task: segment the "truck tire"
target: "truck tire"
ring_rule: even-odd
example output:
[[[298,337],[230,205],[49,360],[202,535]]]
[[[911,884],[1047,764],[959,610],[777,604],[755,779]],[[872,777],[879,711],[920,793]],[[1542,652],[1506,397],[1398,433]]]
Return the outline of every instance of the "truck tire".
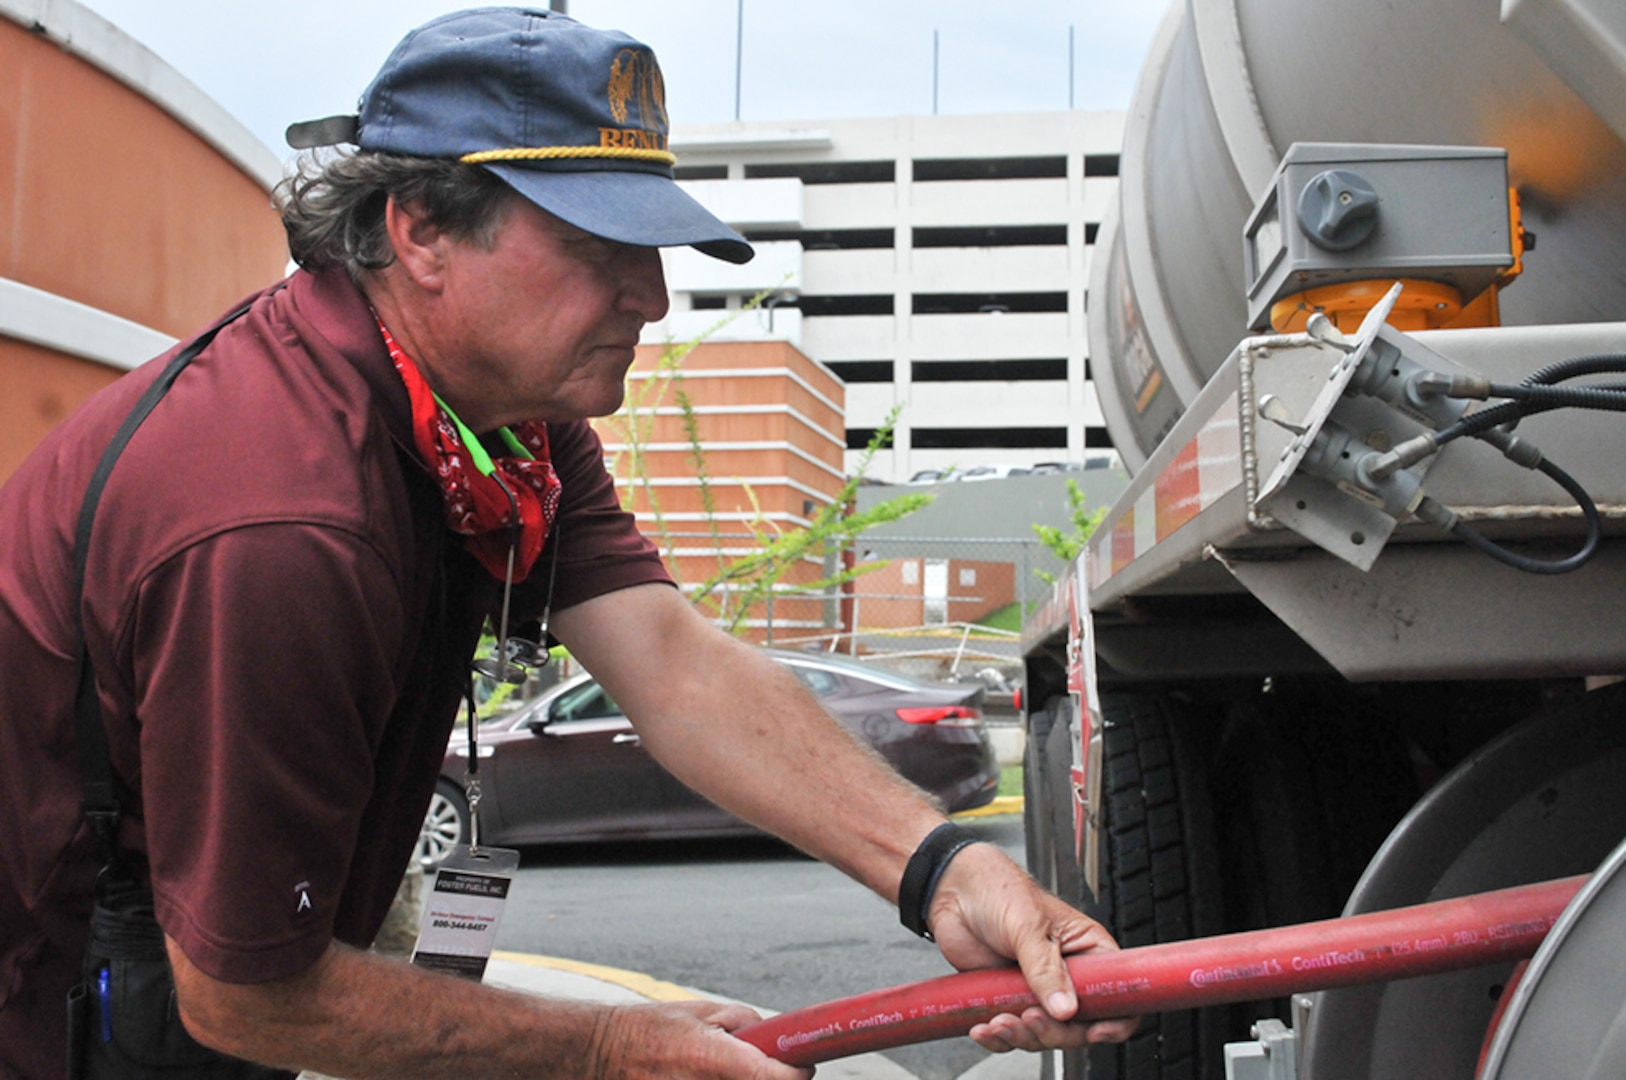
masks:
[[[1346,684],[1312,684],[1283,684],[1232,709],[1215,757],[1213,793],[1221,824],[1220,846],[1227,873],[1227,929],[1236,932],[1337,917],[1372,856],[1422,792],[1392,708]]]
[[[1198,702],[1167,691],[1105,694],[1101,908],[1120,946],[1127,948],[1212,935],[1223,931],[1223,897],[1203,738],[1217,729]],[[1228,1016],[1223,1008],[1148,1015],[1128,1043],[1091,1048],[1089,1076],[1129,1080],[1216,1080],[1223,1076],[1222,1051]]]
[[[1202,737],[1216,726],[1196,703],[1168,692],[1110,693],[1102,698],[1105,717],[1100,898],[1091,897],[1073,855],[1070,780],[1071,703],[1062,698],[1047,703],[1043,740],[1035,726],[1032,741],[1038,748],[1030,762],[1029,792],[1039,791],[1045,802],[1029,809],[1029,826],[1044,834],[1038,862],[1056,893],[1103,922],[1124,948],[1222,933],[1223,902]],[[1198,1010],[1147,1016],[1128,1043],[1044,1055],[1042,1075],[1047,1078],[1129,1080],[1217,1080],[1224,1075],[1220,1049],[1226,1036],[1226,1010]]]
[[[1049,699],[1029,715],[1025,736],[1023,757],[1024,839],[1027,867],[1031,876],[1049,890],[1056,891],[1052,818],[1052,785],[1048,780],[1048,759],[1046,744],[1056,720],[1057,710],[1068,705],[1066,697],[1058,696]]]
[[[1075,855],[1071,766],[1073,762],[1072,744],[1078,723],[1070,696],[1059,695],[1050,699],[1033,717],[1028,734],[1024,763],[1024,826],[1029,870],[1036,880],[1070,904],[1096,918],[1101,918]]]
[[[1030,717],[1024,756],[1024,828],[1029,871],[1038,882],[1070,904],[1105,924],[1106,920],[1086,886],[1073,847],[1074,827],[1072,815],[1072,742],[1076,720],[1070,695],[1055,695]],[[1085,1076],[1086,1059],[1084,1050],[1047,1052],[1040,1059],[1040,1080]]]
[[[1071,699],[1064,699],[1046,742],[1046,783],[1050,790],[1047,805],[1050,811],[1049,825],[1053,839],[1054,863],[1054,891],[1072,905],[1099,920],[1102,915],[1084,879],[1083,870],[1076,855],[1072,767],[1073,763],[1073,742],[1078,736],[1078,725],[1083,721],[1076,714]]]

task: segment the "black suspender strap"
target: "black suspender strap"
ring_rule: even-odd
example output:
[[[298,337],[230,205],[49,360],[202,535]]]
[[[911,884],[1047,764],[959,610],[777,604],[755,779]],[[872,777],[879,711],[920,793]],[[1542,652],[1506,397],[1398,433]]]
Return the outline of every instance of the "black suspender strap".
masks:
[[[93,667],[83,632],[83,595],[90,542],[97,506],[114,466],[137,429],[166,394],[182,370],[205,349],[222,328],[250,310],[246,305],[197,337],[171,360],[126,417],[103,453],[88,484],[78,517],[75,540],[75,612],[80,621],[80,653],[75,703],[76,726],[82,785],[82,811],[102,846],[105,865],[112,867],[118,862],[117,831],[121,815]]]

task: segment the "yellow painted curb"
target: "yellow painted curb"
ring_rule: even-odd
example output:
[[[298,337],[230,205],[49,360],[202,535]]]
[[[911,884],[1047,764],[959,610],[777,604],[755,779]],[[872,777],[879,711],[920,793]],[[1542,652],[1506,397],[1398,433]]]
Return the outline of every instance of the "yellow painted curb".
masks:
[[[568,959],[502,951],[495,951],[492,957],[515,963],[578,974],[618,986],[656,1002],[670,1002],[702,1000],[696,993],[683,987],[632,971]]]
[[[981,817],[1012,814],[1020,814],[1024,812],[1025,801],[1023,796],[999,796],[985,806],[951,815],[956,819]]]

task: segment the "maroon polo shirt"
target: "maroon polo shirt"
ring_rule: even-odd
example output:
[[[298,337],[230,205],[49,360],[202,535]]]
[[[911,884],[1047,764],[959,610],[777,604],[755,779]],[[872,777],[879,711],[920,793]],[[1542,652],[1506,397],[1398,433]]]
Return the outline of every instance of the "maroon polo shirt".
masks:
[[[497,608],[501,589],[446,528],[439,493],[412,447],[408,401],[364,299],[341,273],[299,273],[263,294],[188,367],[130,443],[109,481],[95,521],[82,612],[126,813],[120,841],[148,865],[160,924],[204,973],[228,982],[263,982],[304,971],[334,939],[365,947],[382,921],[417,838],[483,619]],[[0,1076],[62,1076],[66,993],[80,966],[98,854],[83,821],[72,704],[78,640],[72,585],[74,526],[87,481],[112,433],[163,365],[154,360],[97,395],[48,437],[0,492],[0,1022]],[[655,551],[619,506],[595,434],[584,422],[550,426],[551,452],[563,485],[555,610],[633,584],[668,580]],[[515,600],[522,613],[540,610],[552,555],[546,552]]]

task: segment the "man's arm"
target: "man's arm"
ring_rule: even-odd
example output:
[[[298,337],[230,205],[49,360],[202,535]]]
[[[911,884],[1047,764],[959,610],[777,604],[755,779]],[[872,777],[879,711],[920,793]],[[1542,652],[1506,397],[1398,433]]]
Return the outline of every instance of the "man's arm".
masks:
[[[668,585],[644,585],[612,592],[553,615],[553,631],[628,713],[648,750],[674,775],[726,809],[838,867],[886,898],[895,900],[899,873],[918,840],[944,819],[929,797],[900,777],[866,745],[851,738],[780,664],[709,625]]]
[[[183,1021],[196,1040],[233,1056],[290,1069],[311,1069],[334,1076],[463,1080],[482,1077],[595,1078],[679,1077],[700,1080],[808,1080],[813,1071],[779,1064],[726,1033],[758,1019],[748,1007],[707,1002],[621,1007],[538,998],[433,973],[355,949],[333,944],[306,973],[264,984],[230,984],[216,981],[195,968],[176,944],[166,938]]]
[[[704,621],[677,591],[660,584],[615,591],[558,613],[553,621],[558,636],[629,713],[651,753],[677,777],[727,809],[839,868],[895,903],[905,863],[924,837],[945,820],[938,806],[836,723],[788,672],[757,649],[744,645]],[[999,1018],[971,1032],[982,1045],[995,1050],[1081,1045],[1084,1041],[1127,1037],[1132,1024],[1068,1024],[1078,1004],[1062,954],[1116,946],[1102,927],[1046,892],[995,846],[978,843],[962,851],[949,865],[930,906],[928,922],[945,957],[960,970],[1018,961],[1044,1008]]]

